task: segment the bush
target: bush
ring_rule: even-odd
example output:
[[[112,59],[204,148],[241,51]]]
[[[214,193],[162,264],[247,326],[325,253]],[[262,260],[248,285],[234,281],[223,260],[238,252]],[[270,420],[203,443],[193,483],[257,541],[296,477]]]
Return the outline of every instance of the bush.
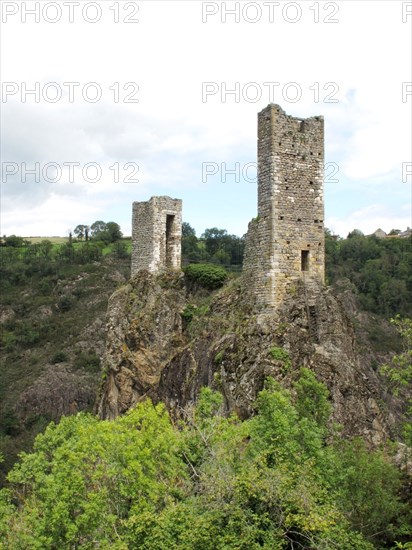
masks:
[[[69,310],[70,310],[73,305],[74,302],[72,297],[68,295],[62,295],[59,299],[57,303],[57,307],[61,312],[65,312]]]
[[[100,359],[93,350],[90,350],[86,352],[79,352],[74,362],[74,367],[77,369],[83,369],[93,373],[99,372],[101,366],[100,363]]]
[[[227,271],[222,267],[210,264],[191,264],[184,269],[185,274],[189,281],[196,283],[202,287],[209,289],[215,289],[221,287],[224,283],[228,276]]]
[[[52,356],[51,361],[52,364],[55,364],[67,361],[68,357],[66,353],[61,351],[57,352]]]
[[[276,347],[274,347],[270,349],[270,353],[271,357],[275,360],[283,363],[283,370],[285,374],[291,367],[291,360],[289,355],[287,351],[282,348]]]
[[[117,241],[114,245],[112,253],[115,257],[119,259],[123,259],[130,258],[131,255],[128,249],[128,244],[124,241]]]
[[[4,240],[5,246],[17,248],[22,247],[24,244],[24,239],[21,237],[15,235],[11,235],[9,236],[4,238]]]
[[[186,323],[190,323],[192,320],[194,315],[195,315],[197,308],[197,306],[192,304],[188,304],[182,312],[181,315],[184,320]]]

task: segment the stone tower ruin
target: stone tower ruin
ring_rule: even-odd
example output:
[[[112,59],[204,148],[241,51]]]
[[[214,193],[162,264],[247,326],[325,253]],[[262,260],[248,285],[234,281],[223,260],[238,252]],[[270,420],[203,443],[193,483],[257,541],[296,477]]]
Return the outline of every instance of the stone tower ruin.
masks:
[[[155,273],[170,269],[179,270],[181,266],[181,244],[182,222],[182,201],[165,196],[156,196],[145,202],[133,202],[132,227],[132,250],[131,275],[142,269]]]
[[[309,285],[311,281],[324,282],[324,210],[323,187],[324,145],[324,121],[321,115],[305,119],[288,116],[279,105],[270,104],[258,114],[258,216],[249,224],[243,269],[246,291],[259,309],[275,308],[280,305],[289,286],[299,280],[303,280]]]

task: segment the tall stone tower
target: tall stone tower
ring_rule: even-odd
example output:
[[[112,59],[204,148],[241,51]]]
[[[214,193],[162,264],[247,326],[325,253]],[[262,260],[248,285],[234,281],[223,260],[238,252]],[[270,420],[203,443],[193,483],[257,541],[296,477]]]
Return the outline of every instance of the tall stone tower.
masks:
[[[170,269],[179,270],[181,266],[181,244],[182,222],[182,201],[165,196],[152,197],[148,202],[133,202],[132,227],[132,258],[131,273],[132,277],[139,270],[144,269],[154,273]]]
[[[305,119],[288,116],[279,105],[270,104],[258,114],[258,216],[249,225],[246,243],[244,266],[245,289],[260,310],[279,306],[289,285],[299,280],[324,282],[324,211],[323,188],[324,144],[324,121],[321,115]]]

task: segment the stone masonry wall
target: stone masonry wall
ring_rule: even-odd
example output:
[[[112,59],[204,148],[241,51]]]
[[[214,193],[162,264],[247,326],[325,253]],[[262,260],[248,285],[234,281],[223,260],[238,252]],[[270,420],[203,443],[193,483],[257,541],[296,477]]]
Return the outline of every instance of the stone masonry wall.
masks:
[[[276,308],[282,303],[284,294],[290,284],[299,280],[324,282],[324,214],[323,193],[324,129],[323,117],[317,116],[305,119],[288,116],[278,105],[270,104],[258,114],[258,217],[249,225],[244,262],[245,289],[259,309]]]
[[[144,269],[154,273],[169,269],[179,270],[181,266],[181,244],[182,222],[182,201],[165,196],[153,197],[148,202],[134,202],[132,218],[132,258],[131,273],[132,277],[139,270]]]

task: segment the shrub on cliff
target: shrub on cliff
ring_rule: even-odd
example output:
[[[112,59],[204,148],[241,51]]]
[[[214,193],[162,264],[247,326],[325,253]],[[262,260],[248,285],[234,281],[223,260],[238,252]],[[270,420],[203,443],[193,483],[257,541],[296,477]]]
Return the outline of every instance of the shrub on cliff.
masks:
[[[191,264],[184,269],[184,272],[188,280],[201,286],[208,289],[216,289],[222,286],[227,278],[228,274],[226,270],[222,267],[210,264]]]

